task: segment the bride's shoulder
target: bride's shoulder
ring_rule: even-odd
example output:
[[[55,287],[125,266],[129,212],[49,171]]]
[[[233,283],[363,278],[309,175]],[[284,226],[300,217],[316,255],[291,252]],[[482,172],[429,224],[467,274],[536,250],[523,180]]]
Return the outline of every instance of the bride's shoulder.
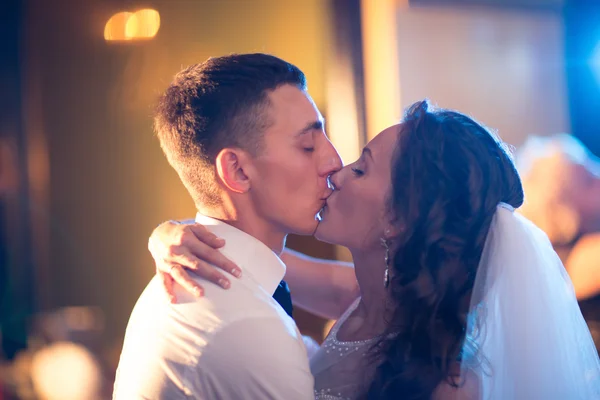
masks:
[[[432,400],[479,400],[481,391],[479,378],[475,372],[471,370],[464,370],[461,375],[456,377],[453,384],[445,380],[446,381],[441,382],[435,390],[432,396]]]

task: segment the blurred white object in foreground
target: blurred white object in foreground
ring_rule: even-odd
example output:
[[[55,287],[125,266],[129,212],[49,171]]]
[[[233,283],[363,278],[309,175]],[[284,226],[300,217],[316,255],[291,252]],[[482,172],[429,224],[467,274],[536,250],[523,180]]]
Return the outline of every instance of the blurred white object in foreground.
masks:
[[[102,373],[98,362],[90,352],[82,346],[73,343],[63,342],[58,342],[36,352],[33,358],[31,368],[31,376],[35,390],[41,399],[48,400],[78,400],[85,399],[94,400],[100,398],[102,387]]]

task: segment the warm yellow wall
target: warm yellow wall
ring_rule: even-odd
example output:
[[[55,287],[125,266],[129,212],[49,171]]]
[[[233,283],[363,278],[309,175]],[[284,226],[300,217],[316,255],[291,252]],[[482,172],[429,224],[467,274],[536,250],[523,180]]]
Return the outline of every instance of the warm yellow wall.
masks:
[[[363,53],[367,139],[371,139],[384,129],[397,122],[401,118],[400,101],[400,79],[398,75],[398,56],[397,20],[396,16],[399,10],[409,8],[408,0],[361,0],[361,17],[363,40]]]
[[[567,131],[570,127],[567,100],[567,85],[565,77],[562,15],[558,12],[530,10],[526,12],[517,9],[424,7],[425,8],[399,9],[396,16],[398,21],[397,36],[399,86],[401,90],[401,106],[405,107],[426,97],[441,107],[456,109],[469,114],[497,131],[502,139],[516,146],[521,145],[529,134],[543,135]]]
[[[34,124],[46,134],[49,155],[48,208],[40,203],[36,218],[37,225],[50,224],[49,307],[68,305],[99,305],[106,313],[107,339],[118,342],[134,302],[153,273],[153,266],[146,248],[147,238],[152,229],[164,219],[194,216],[193,205],[176,175],[168,165],[151,130],[151,113],[153,100],[181,67],[213,56],[234,52],[269,52],[296,64],[307,74],[310,91],[319,106],[324,109],[325,56],[328,39],[328,18],[325,0],[282,1],[272,0],[247,0],[161,1],[155,6],[161,14],[161,28],[154,41],[134,44],[107,44],[103,39],[104,24],[112,13],[123,10],[99,0],[81,2],[55,1],[51,8],[46,0],[32,0],[28,22],[29,54],[37,54],[40,67],[29,70],[28,74],[39,74],[38,104],[28,114],[41,116],[41,124]]]

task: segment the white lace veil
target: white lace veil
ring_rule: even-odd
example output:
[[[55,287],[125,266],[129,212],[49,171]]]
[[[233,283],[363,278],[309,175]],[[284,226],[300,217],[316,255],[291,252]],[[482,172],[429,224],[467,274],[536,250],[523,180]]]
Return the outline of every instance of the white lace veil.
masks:
[[[473,291],[467,327],[467,337],[462,364],[464,377],[475,372],[480,382],[479,399],[506,400],[560,399],[577,400],[600,399],[600,361],[589,331],[580,311],[570,279],[545,234],[528,220],[516,213],[509,205],[500,204],[493,219],[483,252]]]

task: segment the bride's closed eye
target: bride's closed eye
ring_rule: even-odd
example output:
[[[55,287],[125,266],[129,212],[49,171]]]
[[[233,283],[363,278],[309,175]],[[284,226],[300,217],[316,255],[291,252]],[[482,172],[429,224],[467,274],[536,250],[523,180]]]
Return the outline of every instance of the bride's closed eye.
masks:
[[[358,177],[363,176],[365,172],[356,167],[352,167],[351,169],[354,175]]]

